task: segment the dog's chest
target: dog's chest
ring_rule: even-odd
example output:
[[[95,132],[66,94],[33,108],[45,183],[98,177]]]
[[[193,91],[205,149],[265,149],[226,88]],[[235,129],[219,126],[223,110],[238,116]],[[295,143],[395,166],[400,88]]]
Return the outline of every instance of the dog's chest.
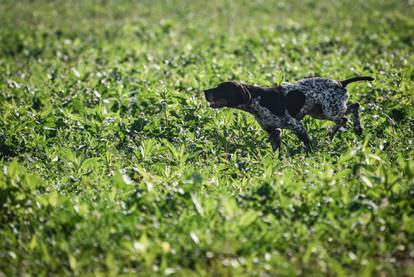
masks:
[[[283,121],[281,117],[277,116],[270,111],[270,110],[265,107],[264,107],[257,103],[253,103],[245,108],[245,110],[249,112],[254,115],[254,116],[261,126],[265,128],[269,127],[278,128],[283,126]]]

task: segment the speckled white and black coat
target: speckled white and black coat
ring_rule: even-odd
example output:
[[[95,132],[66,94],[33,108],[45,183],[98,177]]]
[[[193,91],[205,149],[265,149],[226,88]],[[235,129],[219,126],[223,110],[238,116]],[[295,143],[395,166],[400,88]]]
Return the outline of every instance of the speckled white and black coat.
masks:
[[[294,83],[271,88],[265,88],[241,84],[236,82],[227,82],[217,88],[206,91],[206,99],[211,103],[225,99],[222,106],[233,107],[252,113],[263,129],[268,132],[271,144],[274,149],[280,149],[280,143],[281,129],[289,129],[293,131],[305,145],[306,150],[310,150],[310,141],[307,133],[304,127],[300,121],[306,114],[316,118],[330,120],[336,123],[331,133],[332,137],[347,121],[345,115],[353,113],[354,129],[359,136],[363,131],[360,125],[358,111],[360,104],[356,103],[347,106],[347,102],[349,95],[345,88],[348,83],[362,80],[371,81],[372,77],[356,77],[344,81],[340,81],[324,78],[315,77],[301,80]],[[237,92],[242,95],[241,100],[237,103],[236,98],[228,92],[232,87],[228,84],[232,84]]]

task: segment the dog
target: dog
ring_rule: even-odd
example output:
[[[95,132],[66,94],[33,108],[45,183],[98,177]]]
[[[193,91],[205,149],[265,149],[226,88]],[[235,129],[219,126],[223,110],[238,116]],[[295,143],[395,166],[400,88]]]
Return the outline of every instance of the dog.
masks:
[[[346,87],[348,84],[359,81],[373,81],[374,79],[368,76],[360,76],[341,81],[318,77],[302,79],[292,84],[284,84],[274,87],[263,87],[248,85],[233,81],[229,81],[221,83],[216,87],[211,89],[204,90],[205,98],[209,103],[211,108],[219,108],[226,107],[239,109],[247,112],[253,115],[261,126],[267,133],[273,150],[278,150],[281,154],[281,137],[282,129],[288,129],[294,132],[295,134],[304,144],[306,153],[311,151],[311,143],[308,134],[301,121],[306,114],[312,117],[323,120],[329,120],[335,122],[335,126],[331,130],[330,137],[333,138],[339,129],[345,126],[347,122],[346,115],[353,114],[353,125],[355,133],[360,136],[362,135],[362,129],[359,117],[359,110],[360,106],[358,102],[347,105],[347,101],[349,97]]]

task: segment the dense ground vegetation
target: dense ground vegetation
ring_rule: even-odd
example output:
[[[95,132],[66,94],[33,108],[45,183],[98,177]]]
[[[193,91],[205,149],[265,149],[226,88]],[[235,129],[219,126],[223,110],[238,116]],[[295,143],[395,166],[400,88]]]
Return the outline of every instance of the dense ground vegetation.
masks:
[[[401,0],[377,1],[265,1],[257,0],[229,1],[22,1],[2,0],[0,7],[0,275],[109,274],[132,273],[170,275],[287,275],[325,273],[342,276],[379,274],[412,275],[414,268],[414,99],[414,2]],[[371,75],[376,82],[350,84],[351,101],[359,101],[363,107],[361,118],[366,131],[360,139],[349,129],[330,142],[326,135],[332,123],[306,118],[304,123],[313,141],[315,152],[305,156],[297,139],[288,131],[284,132],[284,159],[271,151],[265,134],[251,116],[239,111],[210,109],[200,91],[228,79],[269,86],[310,76],[321,76],[343,79],[357,75]]]

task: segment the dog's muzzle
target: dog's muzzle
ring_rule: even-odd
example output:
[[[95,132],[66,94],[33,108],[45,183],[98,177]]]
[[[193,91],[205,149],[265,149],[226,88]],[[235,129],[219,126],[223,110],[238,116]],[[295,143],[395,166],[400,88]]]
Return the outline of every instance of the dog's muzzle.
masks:
[[[211,108],[217,108],[224,107],[227,103],[228,102],[224,99],[218,99],[213,96],[214,91],[210,89],[211,90],[205,90],[204,92],[206,100],[208,101]]]

